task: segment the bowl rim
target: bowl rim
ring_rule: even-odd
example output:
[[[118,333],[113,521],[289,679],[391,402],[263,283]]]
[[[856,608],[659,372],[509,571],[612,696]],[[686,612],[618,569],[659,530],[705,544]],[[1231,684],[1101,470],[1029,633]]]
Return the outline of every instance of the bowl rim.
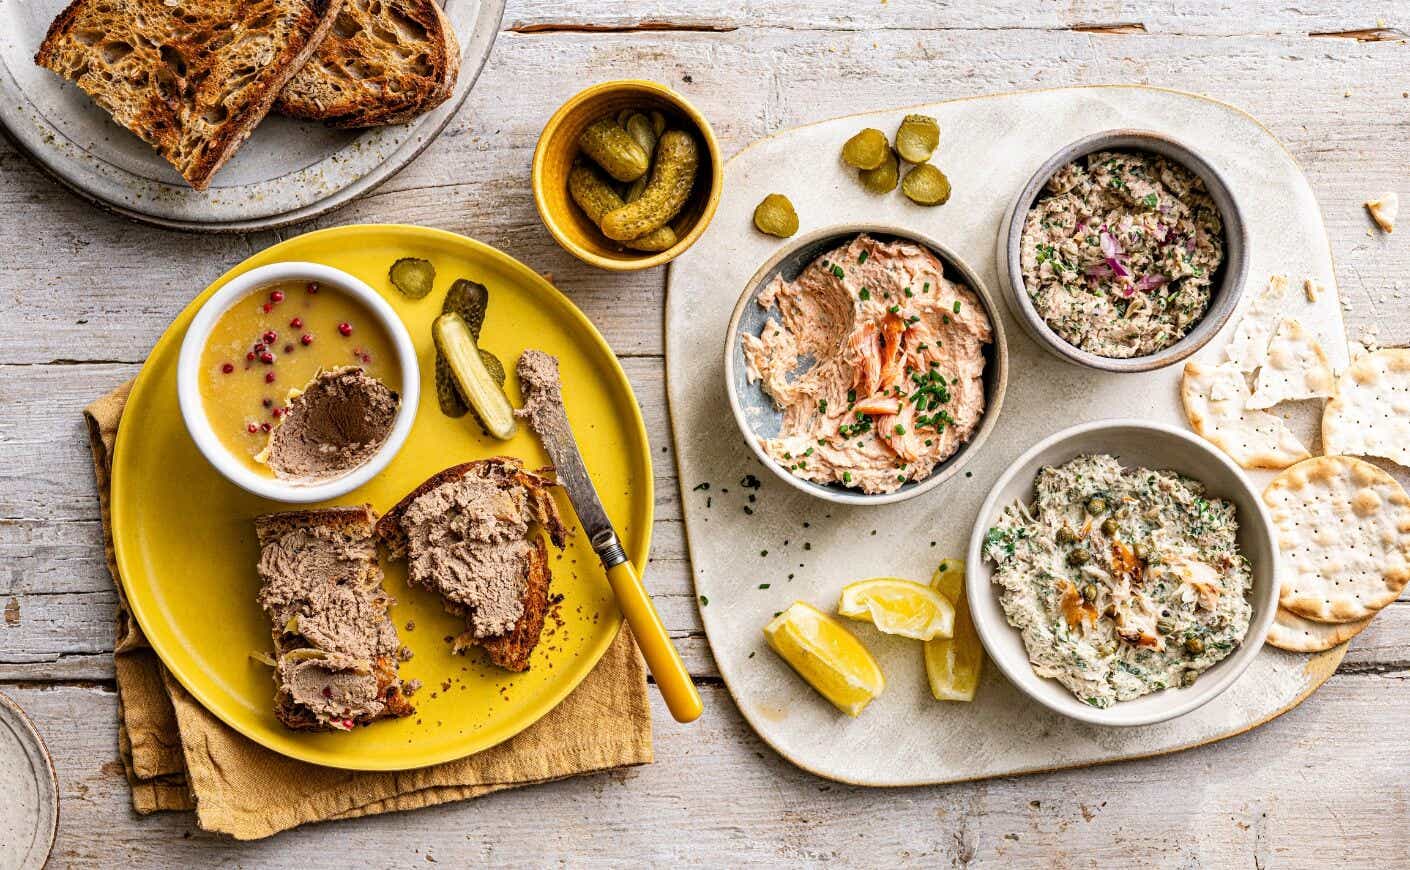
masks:
[[[177,367],[178,402],[186,429],[207,461],[228,480],[256,496],[291,504],[307,504],[340,497],[365,484],[389,464],[407,440],[414,423],[420,396],[420,371],[415,348],[405,324],[379,292],[351,274],[327,265],[300,261],[285,261],[257,267],[234,277],[212,295],[194,315],[180,346]],[[216,321],[234,305],[266,286],[289,281],[316,281],[356,298],[376,317],[391,338],[401,368],[400,405],[387,441],[364,463],[332,480],[307,486],[260,475],[243,466],[220,441],[206,416],[199,386],[199,371],[202,352]]]
[[[595,84],[576,93],[561,104],[545,124],[538,138],[531,164],[531,185],[535,205],[541,221],[558,244],[582,262],[610,271],[637,271],[668,263],[690,248],[703,234],[715,215],[720,200],[723,181],[723,162],[719,145],[712,127],[703,114],[688,99],[664,84],[644,79],[618,79]],[[691,123],[704,141],[710,171],[710,185],[702,212],[688,232],[668,250],[634,256],[607,257],[586,249],[565,232],[545,201],[543,176],[550,143],[566,118],[582,104],[599,95],[617,91],[645,91],[675,106]]]
[[[977,514],[966,552],[965,594],[972,603],[986,597],[1000,607],[992,581],[993,570],[984,562],[983,542],[989,526],[998,510],[1003,491],[1035,457],[1054,446],[1087,440],[1090,436],[1121,429],[1139,429],[1153,438],[1172,438],[1185,442],[1230,473],[1235,484],[1255,508],[1253,517],[1239,516],[1240,524],[1259,540],[1269,559],[1269,580],[1261,596],[1250,598],[1256,612],[1238,649],[1218,664],[1227,666],[1215,681],[1202,680],[1193,687],[1174,687],[1164,692],[1185,693],[1184,699],[1143,714],[1122,713],[1123,701],[1103,710],[1083,703],[1064,688],[1057,703],[1034,691],[1032,687],[1050,682],[1035,673],[1026,655],[1026,644],[1018,661],[997,645],[996,634],[1018,635],[1002,614],[992,623],[988,609],[970,606],[970,613],[986,653],[1015,687],[1045,708],[1076,720],[1098,725],[1126,727],[1152,724],[1185,715],[1213,700],[1233,684],[1260,653],[1278,607],[1278,564],[1280,556],[1272,521],[1258,489],[1233,461],[1198,436],[1170,424],[1131,418],[1118,418],[1078,423],[1042,439],[1014,460],[994,483]]]
[[[1226,178],[1205,157],[1180,140],[1161,132],[1130,128],[1116,128],[1089,134],[1065,145],[1042,163],[1020,190],[1003,221],[998,239],[999,255],[998,271],[1009,307],[1025,330],[1052,354],[1069,363],[1101,371],[1117,373],[1147,372],[1177,364],[1198,351],[1219,332],[1236,310],[1247,281],[1249,240],[1247,226],[1237,199]],[[1210,304],[1204,315],[1186,335],[1162,350],[1140,357],[1118,358],[1100,356],[1072,345],[1051,329],[1036,310],[1028,296],[1022,274],[1020,252],[1024,221],[1047,181],[1059,168],[1091,153],[1105,149],[1152,152],[1172,159],[1201,178],[1220,211],[1225,240],[1224,275],[1212,294]]]
[[[805,493],[832,503],[848,505],[885,505],[908,500],[929,492],[957,475],[979,450],[996,426],[1003,404],[1008,380],[1008,349],[1002,313],[977,272],[947,246],[927,234],[894,224],[868,222],[835,224],[791,238],[762,264],[747,281],[732,311],[724,342],[724,368],[726,392],[734,419],[743,437],[758,460],[789,485]],[[987,403],[979,425],[968,441],[927,478],[891,493],[871,494],[811,483],[791,474],[764,451],[747,420],[735,388],[734,346],[738,341],[741,320],[771,273],[801,249],[826,239],[858,236],[862,234],[886,236],[907,240],[929,249],[946,267],[954,269],[980,299],[992,323],[993,371],[986,373],[986,384],[992,385],[993,397]]]

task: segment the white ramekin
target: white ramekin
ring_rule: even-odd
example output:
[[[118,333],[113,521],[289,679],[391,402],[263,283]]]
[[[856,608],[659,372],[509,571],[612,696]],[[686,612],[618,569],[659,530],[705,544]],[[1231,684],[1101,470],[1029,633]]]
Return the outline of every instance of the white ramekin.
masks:
[[[307,262],[285,262],[266,265],[237,276],[212,295],[195,314],[181,345],[177,371],[178,400],[186,427],[201,453],[227,479],[254,495],[281,502],[305,504],[337,498],[363,485],[386,467],[406,441],[413,425],[419,401],[420,377],[416,353],[408,331],[388,302],[366,283],[339,269]],[[391,338],[402,373],[399,408],[388,439],[368,461],[338,478],[313,484],[302,484],[261,475],[244,466],[219,440],[205,412],[199,385],[202,352],[217,320],[235,304],[261,288],[288,281],[301,282],[314,281],[356,298],[374,315]]]

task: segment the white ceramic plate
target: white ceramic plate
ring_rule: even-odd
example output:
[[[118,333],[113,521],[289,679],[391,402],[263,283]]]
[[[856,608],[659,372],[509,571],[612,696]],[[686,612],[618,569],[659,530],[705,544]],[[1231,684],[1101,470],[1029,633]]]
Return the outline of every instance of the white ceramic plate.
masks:
[[[444,0],[443,5],[462,46],[461,68],[455,92],[443,105],[405,125],[348,132],[270,114],[234,157],[217,173],[209,191],[194,191],[147,144],[118,126],[75,86],[35,64],[33,58],[53,19],[70,0],[0,0],[0,129],[47,173],[86,199],[124,216],[163,226],[200,231],[251,231],[269,229],[312,218],[345,204],[381,184],[415,158],[443,129],[469,92],[489,54],[500,25],[505,0]]]
[[[47,750],[33,725],[16,704],[4,694],[0,694],[0,870],[38,870],[43,867],[52,848],[57,828],[59,809],[57,781]]]
[[[1277,608],[1276,549],[1270,521],[1258,493],[1236,465],[1202,439],[1167,424],[1117,419],[1077,425],[1043,439],[1017,459],[997,481],[979,511],[967,552],[966,594],[979,635],[991,659],[1018,688],[1049,709],[1081,721],[1108,726],[1146,725],[1180,716],[1207,703],[1231,685],[1259,653]],[[1020,632],[1008,624],[991,580],[994,564],[982,557],[983,537],[1003,509],[1014,502],[1032,503],[1034,479],[1041,467],[1061,464],[1086,454],[1111,454],[1126,468],[1169,469],[1204,483],[1209,495],[1233,502],[1237,512],[1237,545],[1252,566],[1253,585],[1250,596],[1253,612],[1248,632],[1237,650],[1202,674],[1193,686],[1172,688],[1098,709],[1081,701],[1057,681],[1034,673]]]

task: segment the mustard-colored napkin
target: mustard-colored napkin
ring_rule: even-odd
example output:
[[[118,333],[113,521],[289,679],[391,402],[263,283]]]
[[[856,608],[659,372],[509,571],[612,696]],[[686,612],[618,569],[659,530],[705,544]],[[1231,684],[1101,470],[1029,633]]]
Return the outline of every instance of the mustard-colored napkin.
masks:
[[[625,626],[596,667],[567,698],[543,718],[508,741],[467,758],[416,770],[383,773],[346,771],[296,761],[263,748],[224,725],[187,694],[159,662],[126,607],[114,557],[109,512],[111,453],[130,387],[128,383],[85,408],[101,505],[107,562],[119,592],[114,665],[119,699],[119,748],[132,790],[134,808],[144,814],[165,810],[195,810],[200,828],[254,840],[309,822],[357,817],[473,798],[499,790],[602,770],[652,761],[650,715],[643,662]]]

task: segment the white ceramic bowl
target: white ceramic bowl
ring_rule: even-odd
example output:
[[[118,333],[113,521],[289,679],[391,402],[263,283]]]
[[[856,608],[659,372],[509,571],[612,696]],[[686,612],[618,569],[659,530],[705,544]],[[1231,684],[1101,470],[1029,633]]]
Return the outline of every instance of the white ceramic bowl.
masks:
[[[286,503],[312,503],[340,497],[359,487],[383,470],[401,448],[412,429],[419,401],[420,374],[414,345],[401,319],[377,291],[350,274],[328,266],[306,262],[282,262],[259,267],[234,278],[211,296],[196,313],[183,340],[178,362],[177,381],[179,403],[186,428],[205,458],[227,479],[255,495]],[[232,306],[260,288],[288,281],[315,281],[356,298],[377,318],[393,342],[402,374],[399,409],[386,443],[366,462],[338,478],[314,484],[302,484],[259,475],[242,464],[220,442],[205,413],[198,384],[201,355],[214,324]]]
[[[1144,725],[1170,719],[1198,708],[1228,688],[1259,653],[1277,608],[1276,545],[1271,523],[1257,491],[1234,463],[1198,437],[1169,425],[1134,420],[1113,420],[1079,424],[1044,439],[1018,458],[998,480],[980,510],[968,547],[966,593],[977,630],[988,654],[1012,683],[1047,708],[1081,721],[1110,726]],[[1209,494],[1234,503],[1238,522],[1237,544],[1251,565],[1253,582],[1250,597],[1253,612],[1247,635],[1231,655],[1200,675],[1194,686],[1172,688],[1099,709],[1082,702],[1056,680],[1040,677],[1032,669],[1020,632],[1008,624],[991,578],[994,566],[981,556],[985,534],[1004,507],[1016,501],[1032,503],[1034,478],[1041,467],[1060,464],[1083,454],[1114,454],[1124,466],[1173,470],[1204,483]]]
[[[882,224],[851,224],[829,227],[789,240],[751,276],[734,308],[725,337],[724,364],[727,393],[732,413],[746,442],[762,464],[790,486],[831,503],[854,505],[880,505],[903,501],[927,493],[956,477],[966,463],[978,452],[997,422],[1007,384],[1008,354],[1003,317],[977,272],[939,241],[913,230]],[[782,426],[782,414],[760,383],[749,384],[741,339],[742,334],[758,335],[773,314],[757,306],[757,297],[778,275],[791,282],[814,260],[863,233],[886,242],[903,240],[929,249],[944,265],[946,276],[967,285],[977,296],[991,320],[993,339],[984,349],[985,408],[980,422],[968,441],[921,481],[909,481],[892,493],[870,494],[839,485],[822,485],[796,476],[766,453],[760,439],[776,436]]]

